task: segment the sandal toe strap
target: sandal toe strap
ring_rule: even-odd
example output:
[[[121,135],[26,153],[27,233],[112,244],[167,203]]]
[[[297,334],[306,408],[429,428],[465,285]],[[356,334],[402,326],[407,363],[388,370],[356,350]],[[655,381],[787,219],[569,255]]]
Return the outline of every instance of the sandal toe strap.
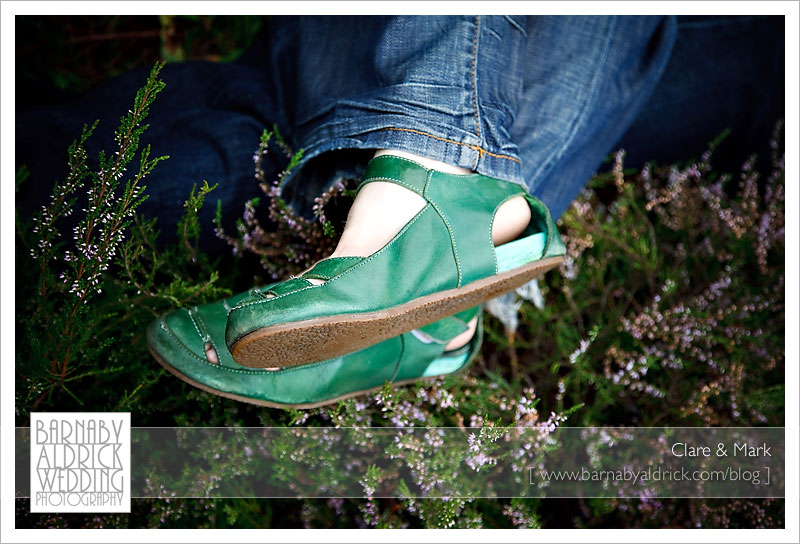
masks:
[[[320,261],[310,270],[301,276],[305,279],[315,279],[327,281],[351,268],[365,259],[361,257],[334,257]]]
[[[279,296],[303,289],[313,285],[312,283],[303,278],[293,278],[286,281],[276,284],[270,288],[259,293],[261,296],[265,297],[268,295]]]
[[[316,285],[307,280],[314,279],[326,281],[349,269],[356,264],[362,261],[363,257],[341,257],[337,258],[331,258],[320,261],[310,270],[301,276],[292,278],[257,291],[255,295],[262,298],[267,298],[271,295],[276,297],[298,291]]]

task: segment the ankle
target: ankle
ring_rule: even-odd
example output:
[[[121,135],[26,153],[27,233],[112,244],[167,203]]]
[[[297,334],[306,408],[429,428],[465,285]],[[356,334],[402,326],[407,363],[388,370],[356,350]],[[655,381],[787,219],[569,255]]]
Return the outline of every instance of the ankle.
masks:
[[[364,257],[369,256],[389,242],[403,227],[410,219],[424,207],[425,200],[417,194],[399,185],[383,182],[372,182],[361,189],[352,206],[342,235],[335,250],[329,257]],[[498,210],[492,226],[493,243],[497,246],[516,239],[527,227],[531,217],[529,205],[521,195],[503,203]],[[407,158],[439,171],[459,174],[470,173],[468,170],[402,151],[382,149],[377,151],[375,156],[392,155]]]
[[[505,202],[498,210],[492,226],[492,238],[495,246],[501,245],[517,238],[525,229],[530,221],[531,215],[529,206],[524,197],[520,196]],[[409,159],[429,168],[442,172],[460,175],[473,173],[470,170],[404,151],[389,149],[379,149],[373,156],[392,155]],[[337,246],[336,256],[348,256],[349,244],[345,244],[341,251]]]
[[[507,201],[500,206],[495,216],[492,226],[492,236],[494,245],[498,246],[514,240],[522,234],[530,222],[531,218],[530,206],[524,196],[517,196]]]
[[[367,257],[385,245],[402,229],[405,224],[425,206],[425,200],[417,194],[399,185],[385,182],[373,182],[362,188],[351,207],[343,232],[332,257],[358,256]]]

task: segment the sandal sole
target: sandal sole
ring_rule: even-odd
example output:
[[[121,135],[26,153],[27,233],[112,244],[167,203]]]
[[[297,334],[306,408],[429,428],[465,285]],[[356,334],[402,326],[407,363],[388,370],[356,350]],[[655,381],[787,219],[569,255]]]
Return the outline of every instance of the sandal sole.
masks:
[[[423,326],[480,304],[523,285],[561,264],[564,256],[556,256],[531,263],[471,283],[460,288],[435,293],[389,309],[367,313],[330,316],[298,322],[277,325],[253,331],[237,340],[231,347],[231,354],[237,363],[252,368],[299,366],[344,355]]]
[[[192,386],[214,395],[242,402],[265,407],[284,409],[311,409],[325,406],[352,398],[361,396],[376,392],[382,389],[382,385],[341,395],[331,399],[314,402],[297,404],[283,403],[252,398],[216,389],[203,384],[187,376],[177,369],[168,364],[155,350],[148,346],[149,351],[159,364],[176,377]],[[463,371],[470,365],[466,364],[456,370],[451,372],[392,382],[392,386],[403,386],[415,383],[432,381],[443,376],[456,374]]]

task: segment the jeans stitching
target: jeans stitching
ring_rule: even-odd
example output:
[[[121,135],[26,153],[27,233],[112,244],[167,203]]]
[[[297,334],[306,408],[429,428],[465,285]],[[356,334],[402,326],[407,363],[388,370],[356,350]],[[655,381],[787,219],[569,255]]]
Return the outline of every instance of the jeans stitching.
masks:
[[[485,154],[496,158],[508,160],[521,164],[521,160],[512,156],[493,153],[486,150],[477,145],[469,144],[434,135],[427,132],[413,129],[400,128],[394,127],[389,127],[377,130],[388,130],[409,132],[430,137],[442,141],[458,145],[467,147],[481,154]]]
[[[480,28],[480,17],[475,15],[475,29],[473,39],[472,70],[473,104],[476,126],[476,134],[479,146],[481,143],[481,134],[480,127],[481,123],[478,106],[477,76],[476,78],[477,64],[478,40]],[[480,157],[480,153],[476,159],[472,169],[475,170]]]

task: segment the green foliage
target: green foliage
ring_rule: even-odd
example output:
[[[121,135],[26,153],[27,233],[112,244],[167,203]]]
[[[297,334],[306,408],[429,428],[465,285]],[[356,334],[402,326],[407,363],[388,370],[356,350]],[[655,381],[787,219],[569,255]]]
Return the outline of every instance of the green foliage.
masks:
[[[210,186],[204,179],[203,185],[198,193],[194,193],[198,187],[194,184],[188,198],[184,205],[186,212],[179,220],[178,225],[178,232],[180,237],[183,242],[187,258],[194,264],[207,265],[207,263],[198,263],[198,258],[205,258],[204,254],[198,252],[200,233],[200,224],[197,215],[204,202],[207,195],[219,185]]]
[[[140,66],[149,66],[156,62],[201,61],[232,62],[244,53],[267,22],[267,16],[173,15],[164,16],[146,15],[79,15],[57,16],[24,15],[16,17],[17,101],[36,100],[56,88],[63,92],[82,93],[108,79]]]
[[[86,304],[102,294],[106,284],[108,269],[115,261],[120,243],[135,211],[145,199],[143,180],[164,157],[150,158],[149,145],[141,152],[138,173],[128,177],[120,191],[120,185],[129,164],[137,154],[140,136],[148,126],[142,124],[152,103],[164,84],[157,77],[163,65],[157,64],[152,70],[144,87],[137,92],[132,110],[123,116],[115,133],[117,151],[109,158],[101,151],[97,173],[89,168],[84,145],[98,123],[84,127],[80,137],[68,147],[69,173],[64,181],[55,184],[50,202],[33,219],[32,238],[22,244],[31,248],[30,256],[36,262],[34,270],[25,276],[25,282],[35,285],[35,291],[24,304],[34,311],[19,324],[24,331],[22,349],[17,351],[17,376],[29,386],[18,389],[17,411],[22,414],[37,407],[56,390],[64,391],[80,405],[85,403],[73,393],[73,384],[81,379],[116,372],[115,366],[95,367],[83,363],[98,357],[111,342],[108,337],[95,338],[96,329],[85,326],[98,316]],[[86,184],[87,205],[73,230],[73,241],[67,242],[57,224],[75,211],[78,193]]]
[[[156,383],[161,372],[151,366],[141,350],[132,362],[127,342],[141,343],[143,328],[160,310],[228,293],[215,285],[219,275],[211,270],[206,281],[198,282],[197,267],[212,268],[205,256],[197,257],[198,229],[197,213],[207,193],[214,188],[205,184],[196,195],[193,189],[180,224],[181,245],[162,251],[156,250],[155,220],[146,220],[134,214],[146,197],[143,180],[165,156],[151,159],[149,145],[138,154],[138,167],[131,175],[126,172],[136,157],[149,108],[164,85],[157,77],[164,64],[156,64],[143,87],[136,93],[132,109],[122,117],[115,133],[116,152],[99,154],[97,172],[90,167],[84,145],[98,123],[86,127],[68,149],[69,173],[64,181],[55,184],[50,202],[33,218],[32,225],[19,224],[17,247],[18,308],[29,309],[18,315],[19,340],[16,358],[17,412],[22,424],[31,410],[91,407],[98,410],[131,409],[139,393]],[[65,238],[63,224],[70,215],[76,219],[72,240]],[[26,177],[24,168],[17,173],[18,185]],[[81,200],[86,200],[86,208],[78,209]]]

